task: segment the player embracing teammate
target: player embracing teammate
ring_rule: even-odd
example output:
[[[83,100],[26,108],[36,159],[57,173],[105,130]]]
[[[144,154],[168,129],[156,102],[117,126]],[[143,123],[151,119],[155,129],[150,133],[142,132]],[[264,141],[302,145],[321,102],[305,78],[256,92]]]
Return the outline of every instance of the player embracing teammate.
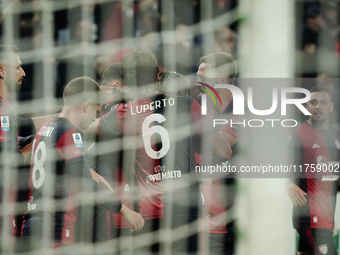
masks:
[[[64,104],[63,109],[59,116],[43,124],[38,131],[33,142],[32,151],[30,185],[31,191],[28,203],[28,211],[21,231],[23,251],[31,249],[35,250],[52,248],[54,254],[82,254],[84,246],[74,246],[74,244],[81,245],[83,241],[92,241],[91,224],[92,220],[88,213],[89,209],[87,205],[97,204],[115,213],[120,213],[133,227],[135,231],[140,230],[144,224],[142,217],[128,208],[115,198],[111,188],[106,181],[91,170],[84,154],[85,142],[82,130],[86,129],[90,123],[94,121],[96,114],[95,108],[98,103],[98,95],[99,85],[89,77],[80,77],[69,82],[63,92]],[[99,191],[91,199],[94,190]]]
[[[139,50],[125,56],[123,60],[124,81],[129,90],[130,95],[134,100],[116,107],[98,121],[98,127],[101,135],[109,139],[116,139],[122,135],[126,142],[124,146],[131,156],[131,167],[124,166],[124,171],[133,171],[137,189],[137,206],[146,224],[135,240],[136,254],[157,254],[164,249],[171,249],[172,254],[197,254],[199,249],[198,230],[198,224],[200,201],[200,195],[199,178],[189,173],[194,171],[196,165],[195,152],[202,146],[208,146],[227,161],[231,157],[231,152],[229,144],[223,137],[220,131],[216,131],[212,126],[212,121],[203,122],[201,108],[196,100],[186,95],[180,96],[173,94],[168,95],[159,93],[156,82],[158,73],[158,63],[154,56],[147,52]],[[96,128],[97,124],[92,125]]]

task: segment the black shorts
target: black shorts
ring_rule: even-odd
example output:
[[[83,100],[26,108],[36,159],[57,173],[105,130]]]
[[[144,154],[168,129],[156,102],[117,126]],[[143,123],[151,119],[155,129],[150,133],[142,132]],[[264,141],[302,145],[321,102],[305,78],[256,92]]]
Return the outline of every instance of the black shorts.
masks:
[[[232,255],[234,254],[235,242],[235,236],[234,232],[227,232],[229,233],[221,234],[216,234],[210,233],[209,236],[209,254],[212,255]]]
[[[329,229],[313,229],[309,228],[311,229],[301,229],[297,230],[297,231],[300,236],[298,248],[298,251],[302,252],[305,251],[309,251],[313,254],[320,255],[336,255],[336,250],[335,245],[333,239],[333,230]]]
[[[199,229],[198,222],[194,219],[188,219],[185,221],[185,217],[179,217],[173,216],[171,225],[170,234],[169,238],[172,239],[170,243],[171,250],[171,254],[182,255],[197,255],[199,252]],[[163,254],[167,246],[167,244],[160,239],[164,239],[160,234],[159,230],[165,230],[165,225],[164,219],[155,219],[151,220],[146,220],[143,229],[135,234],[134,233],[134,237],[143,239],[144,247],[133,249],[135,250],[134,254],[138,255],[142,255],[147,254],[147,255],[156,254]],[[192,233],[184,234],[184,237],[178,238],[177,229],[186,224],[190,224],[190,230]],[[184,233],[181,231],[180,235]],[[136,240],[135,243],[139,243]],[[165,241],[168,242],[169,240]]]

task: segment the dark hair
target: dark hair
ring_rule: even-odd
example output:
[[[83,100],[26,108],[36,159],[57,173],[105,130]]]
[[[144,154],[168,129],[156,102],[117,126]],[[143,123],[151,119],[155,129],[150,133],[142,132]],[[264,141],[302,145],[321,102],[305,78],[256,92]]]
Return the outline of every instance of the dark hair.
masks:
[[[315,18],[320,15],[320,10],[318,6],[316,5],[312,5],[308,7],[306,11],[306,14],[307,18]]]
[[[170,93],[178,95],[189,95],[190,93],[190,83],[186,80],[184,76],[176,72],[163,72],[159,74],[158,85],[159,83],[159,92],[164,93]]]
[[[141,50],[137,50],[126,55],[123,60],[123,72],[125,85],[129,87],[142,87],[146,85],[155,84],[159,70],[157,61],[155,56],[147,51]]]
[[[98,95],[100,90],[99,86],[96,81],[95,82],[92,78],[83,76],[83,77],[76,78],[70,81],[65,88],[63,93],[64,105],[67,106],[78,106],[88,101],[90,101],[92,105],[100,104],[100,96]]]
[[[224,52],[217,52],[219,53],[214,53],[204,56],[200,58],[200,62],[203,63],[210,64],[212,68],[216,69],[220,67],[221,67],[221,70],[217,72],[217,75],[226,77],[227,78],[235,78],[237,73],[237,66],[236,62],[231,54]]]
[[[0,62],[5,61],[6,58],[11,54],[18,54],[19,52],[19,48],[15,47],[17,46],[11,45],[0,45]]]
[[[102,77],[102,82],[101,86],[107,86],[109,82],[110,83],[115,80],[118,80],[123,81],[124,78],[123,73],[123,64],[121,63],[116,63],[111,65],[103,72]]]
[[[332,99],[332,93],[330,89],[329,88],[329,87],[321,85],[317,85],[317,86],[312,87],[310,91],[311,93],[316,92],[325,92],[329,94]]]

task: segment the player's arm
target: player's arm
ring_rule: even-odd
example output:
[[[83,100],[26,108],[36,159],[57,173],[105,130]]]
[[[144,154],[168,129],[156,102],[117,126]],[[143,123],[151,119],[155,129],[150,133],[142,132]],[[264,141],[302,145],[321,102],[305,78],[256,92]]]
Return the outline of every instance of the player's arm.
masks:
[[[114,193],[114,191],[110,184],[107,182],[105,178],[96,172],[92,169],[90,169],[91,171],[91,175],[92,177],[96,182],[104,187],[110,192]]]
[[[222,135],[222,131],[218,130],[221,128],[213,127],[212,125],[213,121],[211,115],[206,115],[203,119],[201,112],[201,107],[196,100],[193,100],[191,106],[191,111],[192,127],[198,135],[202,137],[202,141],[209,146],[217,155],[225,160],[229,160],[231,158],[232,154],[231,148],[229,143],[225,136]]]
[[[33,140],[34,136],[28,136],[30,137],[19,138],[19,150],[23,157],[25,166],[30,164],[30,156],[31,156]]]
[[[117,119],[116,112],[115,110],[111,110],[111,111],[102,117],[97,119],[92,123],[89,126],[85,131],[84,133],[86,138],[89,137],[96,135],[99,135],[106,138],[106,139],[110,139],[117,138],[120,134],[120,130],[119,125]]]
[[[288,185],[288,194],[290,198],[294,205],[299,206],[304,206],[307,202],[307,198],[306,200],[307,193],[302,190],[297,184],[299,179],[295,178],[294,179],[290,179]],[[293,164],[297,166],[301,164],[302,164],[303,153],[302,148],[302,143],[300,139],[296,133],[294,131],[294,134],[287,139],[289,139],[288,144],[288,149],[289,151],[293,151]],[[298,177],[300,176],[295,176]]]
[[[226,124],[222,126],[219,131],[220,135],[222,136],[224,140],[226,140],[230,147],[230,148],[236,144],[238,140],[238,133],[236,127],[230,127],[230,126]],[[214,149],[217,150],[217,148]],[[230,150],[232,153],[231,149]],[[231,155],[230,156],[231,158]]]
[[[86,188],[91,187],[98,192],[96,197],[96,201],[97,205],[103,207],[108,210],[117,213],[121,214],[133,227],[133,231],[139,231],[144,225],[144,221],[141,215],[131,210],[122,204],[119,200],[115,198],[113,194],[112,189],[108,183],[103,184],[103,180],[100,176],[90,169],[84,157],[82,157],[77,157],[70,160],[66,163],[66,170],[69,175],[71,175],[72,179],[77,181],[76,182],[79,190],[83,190],[83,179],[87,180]],[[95,183],[92,179],[96,179]]]
[[[122,215],[128,223],[129,222],[133,227],[133,231],[136,232],[140,230],[141,230],[144,225],[144,220],[139,213],[137,213],[127,207],[123,204],[122,205],[120,210],[118,213]],[[97,173],[92,169],[91,170],[91,175],[94,180],[99,184],[106,188],[109,192],[114,193],[113,189],[103,176],[102,176]]]
[[[238,141],[237,137],[227,132],[221,132],[222,137],[229,143],[230,147],[234,146],[237,142]]]
[[[130,209],[123,204],[122,203],[121,211],[120,209],[119,214],[121,214],[127,222],[133,226],[132,232],[136,232],[142,229],[144,225],[145,221],[144,220],[139,213],[136,212]]]
[[[223,132],[221,131],[215,131],[211,136],[213,137],[208,137],[207,139],[211,144],[213,149],[216,154],[224,159],[228,160],[231,158],[232,154],[231,146],[230,145],[228,141],[228,136],[223,135]]]
[[[290,198],[294,204],[295,205],[304,206],[307,202],[306,195],[308,194],[305,192],[294,183],[292,182],[291,181],[288,185],[288,193]]]
[[[54,115],[43,116],[39,117],[25,118],[17,117],[18,133],[18,135],[24,137],[29,136],[35,134],[37,130],[41,127],[42,124],[49,120],[53,119],[53,118],[58,116],[58,114],[54,114]]]
[[[56,149],[65,162],[65,173],[71,181],[73,179],[77,186],[79,191],[92,193],[93,191],[97,191],[96,196],[96,204],[106,209],[115,213],[121,213],[133,227],[134,231],[138,231],[140,227],[144,225],[144,221],[141,215],[125,208],[119,200],[115,198],[114,194],[108,190],[106,185],[103,186],[93,180],[89,166],[83,150],[83,145],[81,137],[83,136],[82,131],[73,129],[69,129],[59,139],[56,145]],[[74,136],[80,136],[77,139],[77,143]]]

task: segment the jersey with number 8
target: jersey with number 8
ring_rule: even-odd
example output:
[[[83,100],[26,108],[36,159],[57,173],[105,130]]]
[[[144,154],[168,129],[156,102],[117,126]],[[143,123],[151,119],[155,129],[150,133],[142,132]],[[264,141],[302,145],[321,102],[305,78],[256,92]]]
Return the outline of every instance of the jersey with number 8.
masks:
[[[77,217],[76,209],[77,207],[72,195],[80,191],[76,181],[70,177],[69,171],[76,171],[75,165],[82,165],[82,162],[86,162],[82,150],[81,129],[74,126],[65,118],[55,118],[48,122],[44,123],[37,133],[33,142],[31,160],[30,194],[28,200],[28,208],[30,215],[42,218],[45,211],[49,211],[55,221],[54,225],[55,239],[58,243],[62,239],[63,243],[70,244],[74,242],[73,227]],[[78,174],[74,172],[74,177]],[[78,140],[73,137],[79,137]],[[65,235],[67,229],[68,235]],[[46,194],[48,199],[46,201]]]

